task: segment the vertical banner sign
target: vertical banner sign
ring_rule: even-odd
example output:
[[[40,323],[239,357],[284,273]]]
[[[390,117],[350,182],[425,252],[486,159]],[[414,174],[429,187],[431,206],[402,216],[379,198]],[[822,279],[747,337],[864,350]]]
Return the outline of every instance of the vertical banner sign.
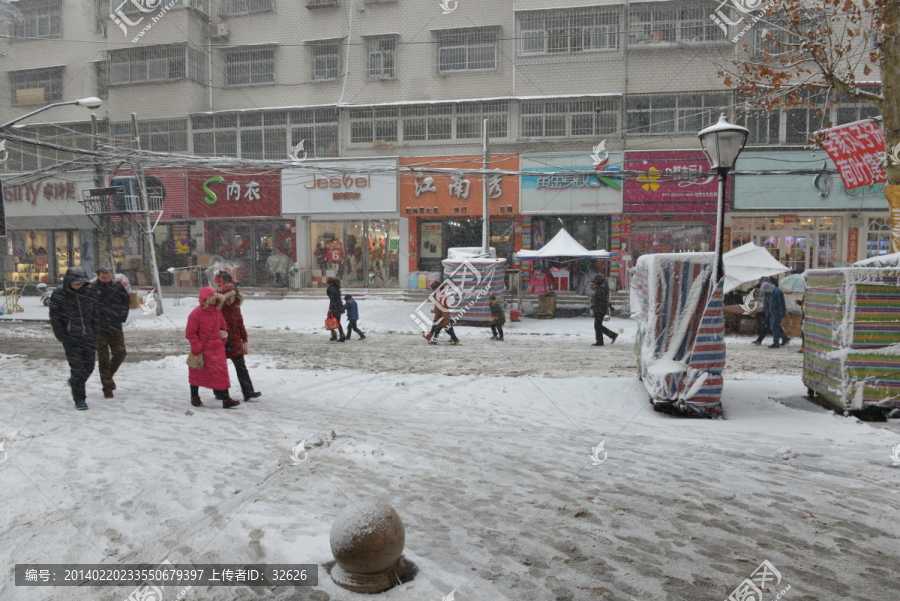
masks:
[[[885,154],[885,144],[883,132],[873,120],[864,120],[817,132],[825,135],[822,145],[836,166],[846,189],[850,189],[887,182],[887,178],[879,160]]]
[[[859,227],[850,227],[848,230],[848,236],[847,261],[854,264],[858,259]]]
[[[5,212],[5,198],[3,194],[2,182],[0,182],[0,237],[5,237],[7,234]]]
[[[170,226],[170,237],[172,252],[175,254],[190,254],[191,250],[190,241],[190,229],[188,225],[177,224]]]

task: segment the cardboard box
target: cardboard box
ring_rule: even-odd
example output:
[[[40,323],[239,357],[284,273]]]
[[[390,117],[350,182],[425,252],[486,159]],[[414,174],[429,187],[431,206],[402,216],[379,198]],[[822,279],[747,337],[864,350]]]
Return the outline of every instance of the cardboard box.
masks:
[[[188,287],[192,286],[196,287],[198,284],[197,274],[192,272],[183,272],[178,274],[178,285]]]
[[[790,338],[801,337],[801,326],[802,320],[800,315],[794,315],[790,314],[783,318],[781,322],[781,325],[784,330],[786,335]]]
[[[140,302],[138,299],[137,293],[131,292],[129,295],[129,309],[136,309],[140,307]]]
[[[137,258],[126,258],[123,262],[123,269],[134,270],[141,268],[141,259]]]
[[[198,255],[197,259],[197,263],[201,268],[205,269],[209,268],[210,262],[213,255]]]

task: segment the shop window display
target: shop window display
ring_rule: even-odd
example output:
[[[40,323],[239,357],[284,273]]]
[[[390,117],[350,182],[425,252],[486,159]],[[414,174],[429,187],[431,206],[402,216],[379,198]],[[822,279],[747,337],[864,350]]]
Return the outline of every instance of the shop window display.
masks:
[[[7,254],[10,258],[6,262],[4,269],[6,281],[16,284],[33,283],[50,283],[48,243],[48,232],[41,230],[33,230],[31,231],[18,231],[10,232],[7,238]]]
[[[399,285],[399,222],[395,220],[352,220],[354,221],[311,222],[311,232],[313,264],[313,283],[324,284],[328,277],[340,277],[343,286],[376,287],[393,287]]]
[[[889,218],[878,218],[870,218],[868,224],[867,242],[866,251],[866,257],[869,258],[890,253],[891,229]]]

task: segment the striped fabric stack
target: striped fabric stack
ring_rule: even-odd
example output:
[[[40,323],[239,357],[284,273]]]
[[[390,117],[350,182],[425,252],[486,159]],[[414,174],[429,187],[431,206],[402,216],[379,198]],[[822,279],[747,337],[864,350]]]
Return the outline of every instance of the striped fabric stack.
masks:
[[[470,258],[468,259],[444,259],[442,263],[444,271],[444,281],[440,289],[446,293],[446,304],[454,318],[461,321],[479,321],[486,322],[490,320],[489,295],[494,294],[501,302],[505,302],[505,279],[506,259],[499,259]]]
[[[848,267],[824,270],[811,270],[806,272],[807,289],[804,304],[804,320],[802,328],[805,345],[803,383],[839,410],[858,410],[877,408],[887,410],[900,407],[900,270],[893,268]]]
[[[637,262],[632,283],[632,306],[637,308],[638,330],[635,347],[641,377],[655,406],[671,408],[686,415],[706,417],[721,416],[722,373],[725,357],[722,281],[713,289],[710,280],[715,258],[714,253],[645,254]]]

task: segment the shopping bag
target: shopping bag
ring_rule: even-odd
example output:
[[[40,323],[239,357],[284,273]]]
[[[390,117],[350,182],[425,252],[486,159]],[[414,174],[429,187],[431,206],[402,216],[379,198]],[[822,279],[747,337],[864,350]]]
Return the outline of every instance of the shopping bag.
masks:
[[[332,311],[329,311],[327,317],[325,321],[325,328],[328,330],[334,330],[340,328],[340,323],[338,319],[334,315]]]

